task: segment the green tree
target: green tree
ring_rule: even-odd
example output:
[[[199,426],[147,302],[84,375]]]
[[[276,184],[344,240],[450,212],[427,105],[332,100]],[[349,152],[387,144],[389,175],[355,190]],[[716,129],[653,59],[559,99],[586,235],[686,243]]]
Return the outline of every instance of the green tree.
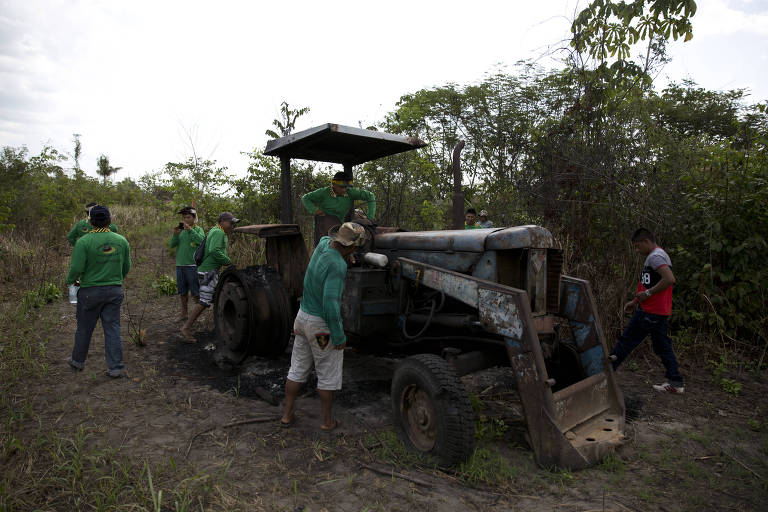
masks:
[[[265,134],[273,139],[276,139],[291,134],[295,126],[296,120],[310,111],[310,107],[304,107],[296,109],[290,109],[289,105],[286,101],[282,101],[280,109],[280,119],[274,119],[272,124],[276,129],[277,131],[270,129],[266,130]]]
[[[118,171],[122,169],[122,167],[114,167],[110,165],[109,158],[103,154],[98,157],[97,162],[97,172],[103,179],[104,183],[106,183],[109,177],[114,174]]]

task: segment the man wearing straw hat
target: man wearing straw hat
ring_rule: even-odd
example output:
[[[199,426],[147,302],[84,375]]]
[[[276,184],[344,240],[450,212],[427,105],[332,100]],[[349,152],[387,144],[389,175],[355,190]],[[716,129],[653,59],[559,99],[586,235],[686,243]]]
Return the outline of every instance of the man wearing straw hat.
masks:
[[[343,330],[340,307],[347,267],[346,261],[367,239],[366,230],[359,224],[348,222],[331,229],[328,236],[322,237],[314,251],[306,272],[303,285],[304,289],[299,312],[294,323],[295,336],[290,367],[286,382],[286,397],[284,413],[281,422],[282,426],[290,426],[295,418],[294,405],[302,384],[306,382],[313,365],[318,379],[317,389],[321,402],[322,421],[320,427],[322,431],[331,432],[340,424],[334,417],[332,411],[333,392],[341,389],[343,360],[343,350],[346,344],[346,337]]]

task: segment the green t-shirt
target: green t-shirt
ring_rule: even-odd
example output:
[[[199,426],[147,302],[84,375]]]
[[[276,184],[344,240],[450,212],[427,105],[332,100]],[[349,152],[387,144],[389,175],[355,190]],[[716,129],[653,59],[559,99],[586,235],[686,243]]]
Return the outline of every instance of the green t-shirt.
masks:
[[[471,225],[465,223],[464,228],[465,230],[470,229],[481,229],[482,227],[482,226],[476,223]]]
[[[330,331],[332,344],[340,345],[346,342],[346,337],[343,329],[340,308],[346,273],[347,265],[341,254],[337,250],[330,247],[330,239],[327,235],[320,239],[314,251],[306,271],[303,286],[303,294],[300,307],[306,313],[323,318]]]
[[[230,259],[227,255],[227,237],[223,230],[217,225],[209,230],[206,240],[203,263],[198,267],[198,271],[203,272],[212,270],[216,270],[223,265],[227,265],[231,263]]]
[[[375,215],[376,205],[374,194],[368,191],[352,187],[348,188],[346,196],[336,196],[332,195],[332,187],[329,186],[315,190],[304,195],[301,200],[303,205],[310,214],[314,214],[315,210],[319,209],[327,214],[336,216],[342,222],[353,205],[353,201],[358,200],[367,201],[367,214],[368,218],[373,219]]]
[[[72,254],[70,267],[66,280],[67,284],[71,284],[79,279],[81,288],[97,286],[120,285],[131,268],[130,249],[128,242],[124,237],[105,228],[90,230],[85,236],[80,237],[76,243]]]
[[[170,240],[170,248],[177,247],[176,258],[176,266],[191,266],[195,265],[194,254],[197,248],[204,238],[204,230],[199,226],[193,226],[188,230],[183,228],[179,234],[174,233]]]
[[[74,247],[78,239],[93,229],[88,219],[87,218],[79,221],[73,227],[70,231],[67,238],[70,244]],[[118,233],[118,228],[114,223],[110,223],[109,229],[113,232]]]

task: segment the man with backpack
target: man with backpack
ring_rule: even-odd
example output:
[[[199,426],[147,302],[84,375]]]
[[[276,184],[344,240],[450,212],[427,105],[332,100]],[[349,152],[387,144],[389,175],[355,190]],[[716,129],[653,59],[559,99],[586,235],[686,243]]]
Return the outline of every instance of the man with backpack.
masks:
[[[235,225],[239,221],[231,212],[224,212],[219,215],[217,225],[210,230],[200,245],[204,245],[202,252],[202,260],[197,269],[197,275],[199,287],[199,298],[188,318],[180,331],[183,338],[190,343],[197,343],[191,331],[193,324],[203,311],[212,305],[214,291],[218,282],[220,267],[232,264],[227,254],[227,240],[226,235],[233,230]]]

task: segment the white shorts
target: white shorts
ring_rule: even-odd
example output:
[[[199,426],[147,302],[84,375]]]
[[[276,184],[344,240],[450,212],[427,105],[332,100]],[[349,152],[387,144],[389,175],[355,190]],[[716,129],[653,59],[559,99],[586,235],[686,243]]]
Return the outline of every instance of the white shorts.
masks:
[[[330,342],[323,348],[319,345],[317,337],[324,334],[330,340],[330,332],[324,320],[300,310],[294,322],[294,330],[295,338],[292,352],[290,369],[287,378],[292,381],[305,384],[314,363],[318,381],[317,390],[340,391],[342,384],[343,350],[336,350]]]

